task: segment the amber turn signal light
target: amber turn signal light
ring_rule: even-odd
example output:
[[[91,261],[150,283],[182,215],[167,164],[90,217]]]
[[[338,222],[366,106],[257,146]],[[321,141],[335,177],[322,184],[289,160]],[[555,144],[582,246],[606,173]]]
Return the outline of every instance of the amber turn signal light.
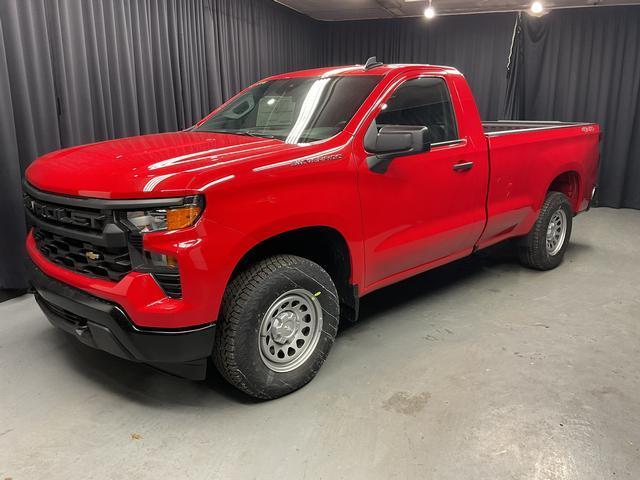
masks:
[[[167,210],[166,215],[166,220],[167,230],[174,230],[188,227],[194,224],[203,209],[199,206],[193,205],[189,205],[189,206]]]

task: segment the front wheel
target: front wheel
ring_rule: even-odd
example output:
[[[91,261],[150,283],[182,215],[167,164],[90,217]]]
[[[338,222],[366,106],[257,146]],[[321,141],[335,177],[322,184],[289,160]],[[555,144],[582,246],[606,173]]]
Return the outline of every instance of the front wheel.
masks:
[[[329,274],[321,267],[312,261],[292,255],[277,255],[258,262],[234,278],[226,291],[217,330],[213,356],[214,363],[222,375],[233,385],[251,396],[262,399],[273,399],[295,391],[313,379],[327,356],[337,333],[339,314],[339,303],[336,288]]]
[[[539,270],[547,270],[555,268],[562,262],[571,234],[573,213],[569,199],[561,192],[549,192],[546,197],[537,220],[529,234],[522,239],[519,248],[519,254],[520,262],[527,267]]]

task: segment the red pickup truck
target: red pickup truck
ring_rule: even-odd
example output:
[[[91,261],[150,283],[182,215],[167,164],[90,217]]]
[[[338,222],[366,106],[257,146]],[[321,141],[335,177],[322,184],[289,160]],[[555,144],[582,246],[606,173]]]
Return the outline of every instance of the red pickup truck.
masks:
[[[272,399],[301,388],[315,376],[333,344],[340,321],[357,319],[359,299],[372,291],[514,237],[523,265],[544,271],[560,264],[569,241],[573,216],[589,207],[595,188],[599,159],[599,128],[597,124],[546,122],[481,122],[472,94],[463,76],[454,68],[424,65],[386,65],[370,62],[365,66],[314,69],[274,76],[250,86],[187,131],[122,139],[71,148],[42,156],[27,169],[24,188],[26,212],[31,228],[26,243],[35,298],[50,321],[87,345],[191,379],[204,378],[210,358],[228,382],[257,398]]]

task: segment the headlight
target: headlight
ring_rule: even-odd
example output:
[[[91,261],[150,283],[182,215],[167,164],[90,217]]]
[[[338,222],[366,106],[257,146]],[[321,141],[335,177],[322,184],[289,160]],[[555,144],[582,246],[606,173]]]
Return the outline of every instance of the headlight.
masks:
[[[146,233],[158,231],[170,231],[190,227],[197,221],[203,210],[203,202],[201,197],[190,197],[185,204],[181,206],[162,208],[157,208],[148,210],[130,211],[126,212],[126,218],[130,224],[134,227],[141,233]]]

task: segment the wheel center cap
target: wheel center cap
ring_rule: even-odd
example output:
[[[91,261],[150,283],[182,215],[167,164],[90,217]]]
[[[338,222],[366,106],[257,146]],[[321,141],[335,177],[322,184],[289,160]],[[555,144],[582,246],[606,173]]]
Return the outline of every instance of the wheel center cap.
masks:
[[[283,311],[275,318],[271,327],[271,334],[274,341],[280,344],[284,344],[292,338],[296,334],[298,326],[298,319],[296,314],[291,311]]]

